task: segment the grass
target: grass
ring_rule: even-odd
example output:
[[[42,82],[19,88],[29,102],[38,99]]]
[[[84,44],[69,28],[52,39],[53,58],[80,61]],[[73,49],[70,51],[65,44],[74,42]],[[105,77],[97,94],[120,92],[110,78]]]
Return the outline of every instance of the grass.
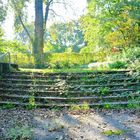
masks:
[[[32,133],[31,128],[24,126],[21,127],[17,126],[16,127],[10,128],[7,134],[6,135],[7,139],[14,140],[20,139],[18,140],[24,140],[31,139],[32,135]]]
[[[101,95],[103,95],[104,96],[109,94],[109,88],[107,87],[102,87],[100,90]]]
[[[43,74],[48,73],[82,73],[95,72],[96,74],[97,70],[99,72],[109,71],[109,69],[104,69],[106,70],[102,69],[85,69],[81,68],[71,69],[30,69],[20,68],[19,70],[22,72],[32,72],[45,73]],[[121,69],[117,70],[115,69],[110,71],[118,71],[123,70],[125,69]]]
[[[125,130],[113,130],[115,131],[111,130],[106,130],[108,131],[104,131],[103,134],[107,136],[118,135],[119,136],[125,133]]]
[[[4,105],[0,106],[1,109],[11,109],[15,108],[15,104],[14,106],[13,104],[9,102],[10,103],[8,103]]]
[[[71,111],[86,111],[90,110],[90,107],[88,103],[84,102],[81,106],[77,105],[71,105],[70,110]]]

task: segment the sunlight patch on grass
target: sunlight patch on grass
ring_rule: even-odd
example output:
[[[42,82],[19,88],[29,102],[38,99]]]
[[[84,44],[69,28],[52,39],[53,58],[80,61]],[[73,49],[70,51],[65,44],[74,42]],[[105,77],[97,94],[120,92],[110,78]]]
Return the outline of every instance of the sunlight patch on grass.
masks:
[[[97,69],[99,70],[95,69],[83,69],[79,68],[75,69],[30,69],[20,68],[19,70],[22,72],[31,72],[46,73],[82,73],[95,72],[99,71],[97,72],[101,71],[99,72],[111,71],[109,70],[107,70]],[[111,70],[112,71],[121,71],[119,70]]]

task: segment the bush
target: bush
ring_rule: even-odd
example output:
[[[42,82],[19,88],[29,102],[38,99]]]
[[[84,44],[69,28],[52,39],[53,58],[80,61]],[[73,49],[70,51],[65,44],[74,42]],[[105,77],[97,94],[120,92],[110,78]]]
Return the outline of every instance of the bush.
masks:
[[[138,59],[136,60],[135,61],[130,63],[128,68],[130,69],[134,69],[138,71],[140,71],[140,60]]]
[[[76,64],[74,64],[72,63],[67,61],[65,62],[66,61],[62,62],[58,62],[57,60],[57,62],[50,64],[49,64],[48,68],[58,69],[69,68],[73,68],[79,65]]]
[[[117,69],[126,68],[127,67],[127,63],[122,61],[116,61],[116,62],[109,64],[109,68],[112,69]]]
[[[136,69],[140,70],[139,63],[140,65],[139,61],[140,63],[140,47],[137,47],[133,46],[135,47],[126,48],[120,52],[115,54],[113,52],[112,54],[108,56],[107,61],[117,61],[125,63],[127,62],[128,63],[124,66],[132,69]]]
[[[45,54],[45,65],[49,65],[49,68],[61,69],[62,68],[71,68],[80,67],[82,65],[87,64],[96,60],[93,59],[95,59],[94,55],[91,53],[82,54],[78,53],[48,53],[50,54]]]

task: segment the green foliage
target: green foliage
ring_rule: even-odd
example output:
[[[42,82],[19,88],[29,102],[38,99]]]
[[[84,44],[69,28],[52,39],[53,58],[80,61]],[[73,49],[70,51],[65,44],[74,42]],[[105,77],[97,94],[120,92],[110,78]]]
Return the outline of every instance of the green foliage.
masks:
[[[135,97],[131,97],[131,99],[129,99],[127,107],[130,109],[136,109],[140,108],[140,97],[134,98]],[[138,104],[138,102],[139,102],[139,103]]]
[[[36,106],[35,100],[34,96],[30,96],[29,101],[29,105],[26,106],[26,109],[30,110],[35,108]]]
[[[22,18],[23,22],[23,23],[27,23],[27,8],[26,10],[28,2],[30,2],[30,0],[9,0],[9,5],[10,7],[13,11],[15,16],[14,17],[14,21],[15,31],[17,32],[21,31],[23,27],[22,26],[19,16]]]
[[[79,105],[71,105],[70,110],[73,111],[79,111],[81,109]]]
[[[103,87],[105,88],[101,88],[100,91],[101,95],[105,95],[109,94],[109,88],[107,87]]]
[[[93,72],[93,70],[85,69],[78,68],[76,69],[26,69],[20,68],[21,71],[26,72],[38,72],[43,74],[48,73],[86,73]]]
[[[72,68],[76,66],[77,67],[79,65],[87,64],[91,62],[95,61],[94,55],[90,53],[89,54],[85,54],[71,53],[53,53],[49,54],[45,54],[45,59],[46,65],[45,63],[46,67],[48,64],[50,68]]]
[[[12,54],[16,54],[20,53],[24,54],[27,53],[27,49],[28,50],[27,46],[26,46],[15,40],[14,41],[10,41],[2,40],[2,44],[0,48],[0,53],[4,53],[9,52]]]
[[[11,109],[15,107],[12,103],[11,104],[10,102],[2,106],[3,109]]]
[[[70,110],[73,111],[86,111],[90,109],[90,107],[88,103],[86,102],[84,102],[81,106],[77,105],[71,105]]]
[[[78,21],[74,21],[72,22],[65,23],[61,23],[53,24],[49,29],[49,33],[46,33],[45,36],[47,37],[45,37],[47,41],[47,45],[46,49],[49,45],[53,44],[54,47],[49,51],[58,52],[63,52],[67,50],[69,48],[73,49],[72,50],[72,52],[79,52],[79,51],[84,45],[84,41],[82,32],[80,28],[79,23]],[[48,45],[48,41],[49,39],[49,43]]]
[[[84,102],[81,107],[81,110],[86,111],[90,109],[90,107],[88,103],[86,102]]]
[[[6,138],[7,136],[7,139],[15,140],[20,139],[20,140],[27,139],[31,139],[32,135],[32,132],[30,128],[25,126],[21,127],[17,126],[15,127],[10,129],[8,132]]]
[[[17,41],[7,41],[3,40],[1,41],[0,39],[0,45],[1,45],[0,49],[0,53],[5,53],[10,52],[11,56],[11,63],[16,63],[20,66],[18,67],[26,67],[30,68],[32,67],[33,69],[34,65],[34,60],[33,56],[29,53],[28,54],[28,50],[27,46],[24,45]],[[5,62],[9,61],[8,58],[9,57],[5,57],[3,61]]]
[[[6,7],[7,8],[6,4],[5,6],[2,0],[0,0],[0,22],[3,22],[5,20],[7,12],[6,9],[7,11]]]
[[[131,101],[130,101],[127,106],[129,109],[135,109],[140,108],[140,105],[138,104],[131,103]]]
[[[127,67],[127,66],[126,62],[120,61],[116,61],[116,62],[109,64],[109,68],[112,69],[122,69]]]
[[[130,48],[126,48],[126,49],[121,51],[121,52],[114,54],[110,54],[112,55],[108,56],[108,59],[107,57],[108,61],[114,62],[114,63],[118,61],[123,62],[124,64],[124,68],[126,68],[126,67],[130,69],[135,69],[140,70],[139,64],[140,60],[140,48],[138,47],[132,47]]]
[[[66,68],[70,68],[74,67],[74,64],[73,64],[68,61],[60,62],[56,61],[56,63],[52,64],[49,65],[49,68],[58,69]]]
[[[92,52],[101,48],[110,48],[115,47],[121,49],[128,47],[139,46],[140,34],[139,30],[140,24],[139,20],[140,18],[140,9],[139,11],[140,2],[139,0],[135,0],[127,1],[129,0],[123,1],[116,1],[100,0],[102,1],[94,0],[95,1],[89,0],[88,3],[88,14],[82,17],[80,21],[81,21],[81,25],[83,30],[84,36],[84,38],[87,43],[87,48],[89,48],[89,51],[93,51]],[[111,50],[107,52],[110,54]],[[112,52],[113,55],[116,52]],[[120,50],[118,53],[120,52],[121,54]]]
[[[107,136],[117,135],[121,135],[125,133],[125,131],[123,130],[113,130],[115,131],[111,130],[106,130],[108,131],[104,131],[103,134]]]
[[[74,68],[87,66],[88,64],[96,61],[101,62],[105,61],[114,62],[108,66],[112,69],[128,68],[140,70],[140,47],[140,21],[140,0],[131,0],[119,1],[115,0],[111,1],[107,0],[88,0],[88,10],[87,14],[83,16],[77,21],[73,21],[65,23],[55,23],[46,31],[44,36],[45,40],[44,55],[44,63],[46,67],[53,69]],[[27,46],[22,44],[17,41],[7,41],[2,39],[3,35],[3,31],[0,26],[0,53],[11,52],[11,62],[19,64],[19,67],[34,68],[34,59],[31,53],[31,45]],[[28,31],[32,33],[31,38],[33,38],[34,24],[28,22],[27,9],[26,11],[27,5],[32,1],[28,0],[9,0],[8,3],[12,9],[15,15],[14,17],[15,23],[16,39],[21,41],[25,44],[31,44],[25,30],[22,26],[19,16],[21,17]],[[0,0],[0,22],[5,20],[6,13],[6,6]],[[101,69],[105,69],[104,67]]]
[[[106,109],[109,109],[113,107],[111,105],[106,103],[103,107]]]
[[[140,59],[136,59],[138,60],[135,60],[129,64],[129,69],[134,69],[140,71]]]

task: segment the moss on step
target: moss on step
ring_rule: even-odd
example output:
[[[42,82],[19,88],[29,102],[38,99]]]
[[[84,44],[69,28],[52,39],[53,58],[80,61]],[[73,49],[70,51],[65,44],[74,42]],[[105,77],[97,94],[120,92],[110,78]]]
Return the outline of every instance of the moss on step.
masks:
[[[102,132],[102,133],[107,136],[118,135],[118,136],[123,134],[127,131],[125,130],[109,130]]]

